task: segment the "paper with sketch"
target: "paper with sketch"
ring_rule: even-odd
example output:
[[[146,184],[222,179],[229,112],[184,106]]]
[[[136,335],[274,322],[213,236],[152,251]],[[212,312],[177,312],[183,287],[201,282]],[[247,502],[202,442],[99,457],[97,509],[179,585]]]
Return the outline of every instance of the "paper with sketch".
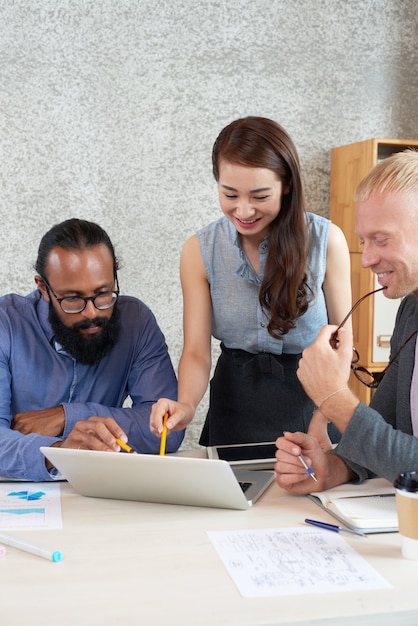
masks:
[[[55,483],[11,483],[0,483],[0,530],[21,530],[54,529],[62,528],[61,500],[60,485]]]
[[[385,588],[391,588],[390,584],[338,534],[317,529],[297,527],[248,530],[226,531],[208,531],[208,535],[218,554],[243,597],[258,597],[337,592]]]

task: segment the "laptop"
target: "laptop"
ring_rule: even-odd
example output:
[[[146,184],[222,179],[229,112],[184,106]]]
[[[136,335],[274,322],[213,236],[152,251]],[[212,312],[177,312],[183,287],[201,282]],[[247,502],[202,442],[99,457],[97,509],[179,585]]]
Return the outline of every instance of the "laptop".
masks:
[[[171,455],[132,454],[70,449],[54,447],[41,447],[40,451],[61,473],[78,493],[85,496],[147,502],[242,510],[250,508],[274,480],[274,473],[270,471],[237,469],[232,469],[227,461]]]

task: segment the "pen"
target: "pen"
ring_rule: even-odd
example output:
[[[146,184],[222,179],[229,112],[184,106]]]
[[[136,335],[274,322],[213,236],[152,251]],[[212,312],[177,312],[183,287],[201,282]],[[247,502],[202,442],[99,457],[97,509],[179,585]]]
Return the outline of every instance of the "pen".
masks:
[[[307,472],[316,483],[317,481],[317,479],[315,475],[314,470],[310,467],[309,467],[304,458],[301,454],[298,457],[299,460]]]
[[[55,551],[45,547],[37,544],[31,543],[25,540],[0,533],[0,542],[14,548],[45,558],[54,562],[58,562],[62,560],[62,553],[59,551]]]
[[[366,538],[367,535],[359,531],[352,530],[344,528],[340,526],[327,523],[310,519],[305,519],[305,523],[313,525],[323,529],[328,530],[339,533],[344,532],[352,534]]]
[[[121,440],[118,438],[115,439],[115,440],[118,445],[124,450],[129,453],[138,452],[133,447],[125,443]]]
[[[167,434],[167,428],[166,423],[169,416],[167,412],[166,412],[163,417],[163,430],[161,435],[160,450],[159,454],[162,456],[165,455],[166,442]]]

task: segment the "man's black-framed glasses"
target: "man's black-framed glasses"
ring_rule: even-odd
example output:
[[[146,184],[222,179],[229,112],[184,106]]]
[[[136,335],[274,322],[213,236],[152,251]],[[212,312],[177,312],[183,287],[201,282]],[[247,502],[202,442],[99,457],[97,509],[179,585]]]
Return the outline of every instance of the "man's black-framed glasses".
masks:
[[[85,297],[77,295],[72,296],[58,297],[54,292],[44,277],[40,276],[47,289],[48,293],[52,294],[60,306],[63,312],[69,314],[74,314],[81,313],[86,307],[88,302],[91,301],[97,310],[105,310],[114,306],[119,296],[119,288],[117,276],[115,274],[116,290],[101,292],[93,296]]]
[[[369,388],[376,389],[379,385],[385,374],[389,368],[394,362],[396,360],[403,349],[418,332],[416,329],[405,341],[401,346],[397,352],[389,362],[382,372],[370,372],[366,367],[356,365],[358,364],[360,358],[357,351],[353,346],[353,356],[351,364],[351,369],[358,380]],[[385,289],[387,287],[382,287],[368,293],[363,296],[354,304],[352,308],[331,336],[330,341],[331,346],[335,349],[337,349],[339,344],[338,333],[339,329],[343,327],[346,322],[355,310],[360,304],[364,300],[368,297],[376,293]]]

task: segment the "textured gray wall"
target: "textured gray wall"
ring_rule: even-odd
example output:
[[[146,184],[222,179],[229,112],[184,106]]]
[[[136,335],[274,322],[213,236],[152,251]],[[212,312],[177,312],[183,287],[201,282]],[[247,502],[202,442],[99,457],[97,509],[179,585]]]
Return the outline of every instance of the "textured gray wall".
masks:
[[[0,262],[1,292],[27,293],[33,286],[33,266],[40,237],[56,222],[74,216],[98,221],[110,233],[124,266],[120,274],[121,291],[140,297],[153,309],[165,334],[175,366],[182,347],[182,308],[178,269],[179,255],[184,240],[199,228],[220,215],[210,162],[212,142],[222,127],[236,117],[252,114],[271,117],[282,123],[293,136],[301,155],[309,209],[327,216],[329,196],[329,156],[331,147],[373,137],[418,138],[418,55],[417,51],[418,3],[412,0],[158,0],[0,0]],[[187,436],[185,446],[195,446],[206,405],[205,399]]]

